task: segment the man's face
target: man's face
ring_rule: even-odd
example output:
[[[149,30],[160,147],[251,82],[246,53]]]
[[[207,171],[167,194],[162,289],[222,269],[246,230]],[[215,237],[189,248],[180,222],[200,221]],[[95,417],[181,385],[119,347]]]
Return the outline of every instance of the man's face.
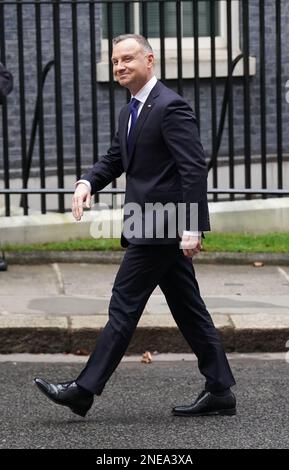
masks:
[[[136,94],[152,76],[154,57],[152,53],[145,52],[139,43],[135,39],[129,38],[120,42],[113,47],[112,58],[114,76],[121,86],[127,87],[133,94]]]

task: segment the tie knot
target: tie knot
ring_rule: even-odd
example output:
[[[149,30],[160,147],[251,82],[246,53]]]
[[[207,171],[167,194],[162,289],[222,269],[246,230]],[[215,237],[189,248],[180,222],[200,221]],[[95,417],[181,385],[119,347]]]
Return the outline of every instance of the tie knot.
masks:
[[[138,108],[140,101],[135,98],[132,98],[130,102],[130,107],[132,110],[136,110]]]

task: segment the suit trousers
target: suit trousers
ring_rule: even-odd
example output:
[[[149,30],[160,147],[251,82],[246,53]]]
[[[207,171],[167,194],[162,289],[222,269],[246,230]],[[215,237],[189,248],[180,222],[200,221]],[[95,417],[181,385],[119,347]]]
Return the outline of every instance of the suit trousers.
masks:
[[[101,394],[106,383],[121,360],[128,346],[146,304],[154,289],[159,285],[165,297],[172,314],[181,332],[193,351],[197,355],[199,369],[206,379],[205,389],[212,392],[224,390],[235,384],[235,382],[217,331],[201,297],[193,266],[192,260],[184,255],[178,244],[164,245],[138,245],[130,244],[127,249],[125,255],[114,282],[109,308],[109,320],[99,336],[95,347],[85,367],[76,380],[77,384],[97,395]]]

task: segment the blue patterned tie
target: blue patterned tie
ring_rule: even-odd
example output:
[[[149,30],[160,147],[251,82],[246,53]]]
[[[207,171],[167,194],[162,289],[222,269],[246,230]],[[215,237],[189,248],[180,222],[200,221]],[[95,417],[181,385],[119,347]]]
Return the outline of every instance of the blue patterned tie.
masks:
[[[132,98],[129,104],[130,104],[131,116],[131,120],[130,129],[127,138],[127,142],[128,150],[129,154],[131,152],[132,140],[132,136],[134,127],[135,127],[138,115],[138,107],[140,103],[140,101],[135,98]]]

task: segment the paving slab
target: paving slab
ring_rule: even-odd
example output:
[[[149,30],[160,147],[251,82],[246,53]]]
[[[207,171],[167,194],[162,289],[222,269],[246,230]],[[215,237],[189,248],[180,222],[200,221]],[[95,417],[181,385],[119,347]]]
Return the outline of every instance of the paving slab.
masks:
[[[119,268],[119,264],[63,263],[53,263],[39,265],[11,265],[7,272],[0,272],[0,329],[1,343],[0,352],[77,352],[81,354],[88,353],[93,348],[98,335],[108,320],[108,309],[114,278]],[[258,269],[251,265],[227,265],[199,264],[195,266],[201,292],[228,351],[284,351],[289,337],[289,268],[284,266],[264,266]],[[190,352],[178,330],[161,291],[157,286],[147,304],[127,353],[140,352],[147,349],[162,352]]]

